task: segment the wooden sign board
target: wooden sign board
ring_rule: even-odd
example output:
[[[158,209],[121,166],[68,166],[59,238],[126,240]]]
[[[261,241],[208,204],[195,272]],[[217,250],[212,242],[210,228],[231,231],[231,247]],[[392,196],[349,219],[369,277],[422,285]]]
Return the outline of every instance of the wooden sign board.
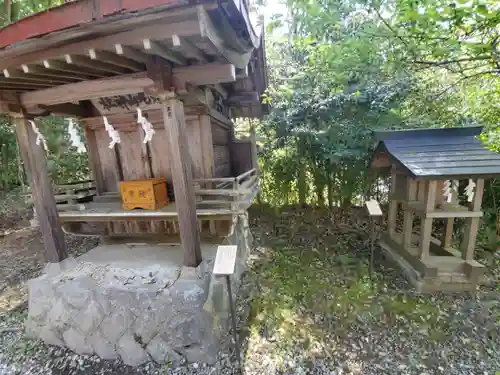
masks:
[[[138,107],[142,110],[161,109],[161,103],[159,98],[153,97],[140,92],[135,94],[121,95],[118,96],[104,97],[92,100],[92,102],[101,115],[106,115],[118,113],[125,113],[135,111]]]
[[[220,245],[222,246],[218,246],[213,272],[214,275],[230,275],[234,274],[235,270],[235,266],[237,253],[237,246],[233,245],[229,246],[224,246]]]
[[[372,200],[366,202],[366,206],[368,210],[370,216],[382,216],[383,214],[379,204],[377,201],[372,199]]]

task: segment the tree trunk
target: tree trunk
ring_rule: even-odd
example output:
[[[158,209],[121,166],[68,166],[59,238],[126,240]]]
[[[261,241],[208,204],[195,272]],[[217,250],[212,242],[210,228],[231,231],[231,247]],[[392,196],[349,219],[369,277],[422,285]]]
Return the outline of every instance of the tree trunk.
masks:
[[[298,182],[299,202],[300,206],[304,207],[306,203],[307,186],[306,185],[306,174],[305,165],[301,163],[299,171],[298,180],[297,184]]]
[[[12,19],[12,12],[11,0],[4,0],[4,12],[7,25],[9,23],[11,23]]]
[[[330,210],[333,209],[333,186],[332,175],[330,174],[328,175],[327,184],[327,191],[328,205]]]

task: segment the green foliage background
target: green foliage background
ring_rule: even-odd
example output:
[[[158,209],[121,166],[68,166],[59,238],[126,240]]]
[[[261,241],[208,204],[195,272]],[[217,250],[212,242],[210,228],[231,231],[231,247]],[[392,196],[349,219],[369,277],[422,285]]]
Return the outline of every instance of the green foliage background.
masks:
[[[273,205],[302,204],[346,210],[366,197],[383,197],[385,179],[369,171],[368,163],[374,143],[373,131],[379,129],[481,125],[485,128],[482,138],[485,146],[500,152],[500,3],[496,0],[357,0],[288,0],[283,13],[268,17],[266,48],[269,72],[269,88],[263,100],[271,105],[271,113],[263,120],[254,122],[260,145],[260,161],[263,174],[261,199]],[[54,182],[60,182],[88,178],[88,165],[85,154],[79,154],[70,147],[64,120],[60,118],[46,118],[40,126],[49,143],[49,168]],[[27,183],[21,167],[13,129],[7,118],[0,118],[0,191],[4,192]],[[487,183],[483,206],[486,212],[481,238],[493,250],[499,247],[500,183],[495,180]],[[4,0],[1,4],[0,25],[5,25],[31,13],[61,4],[62,0]],[[254,11],[268,14],[265,2],[258,0],[251,4]]]

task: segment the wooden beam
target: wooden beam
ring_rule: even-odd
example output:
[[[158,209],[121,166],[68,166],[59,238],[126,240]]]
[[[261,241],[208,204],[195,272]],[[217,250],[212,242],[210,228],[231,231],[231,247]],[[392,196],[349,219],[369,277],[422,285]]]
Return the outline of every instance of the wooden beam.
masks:
[[[32,92],[22,95],[21,99],[24,106],[47,105],[51,105],[95,99],[106,96],[124,95],[142,92],[146,89],[153,87],[153,80],[147,76],[146,72],[136,73],[68,84]],[[230,64],[213,64],[199,65],[173,69],[173,81],[176,82],[175,87],[186,87],[186,81],[195,86],[224,82],[229,82],[234,81],[234,66]]]
[[[226,47],[226,44],[220,35],[205,9],[201,5],[198,8],[198,16],[200,24],[201,33],[201,37],[209,42],[217,49],[218,53],[226,59],[229,63],[234,64],[236,68],[243,69],[248,65],[252,52],[240,53]]]
[[[129,70],[121,67],[116,66],[111,64],[93,60],[87,57],[76,55],[70,55],[65,55],[65,60],[67,64],[72,64],[86,68],[89,68],[109,73],[118,74],[122,74],[129,73]]]
[[[137,72],[138,71],[144,71],[144,65],[128,58],[119,56],[116,54],[108,51],[104,51],[93,49],[89,49],[89,56],[92,60],[96,60],[114,65]]]
[[[234,82],[236,79],[234,65],[230,64],[212,63],[206,64],[196,65],[185,67],[174,68],[173,71],[175,79],[182,82],[189,82],[196,86],[203,85]]]
[[[14,119],[16,126],[16,133],[23,160],[30,173],[32,182],[31,184],[39,226],[43,237],[47,261],[51,263],[58,263],[68,257],[63,231],[62,231],[55,200],[47,169],[45,155],[41,145],[36,144],[36,135],[25,117],[17,117]]]
[[[106,73],[99,71],[91,69],[82,69],[82,68],[72,64],[68,64],[57,60],[44,60],[43,63],[44,67],[51,70],[72,73],[79,73],[94,77],[95,78],[99,78],[106,77]]]
[[[47,105],[76,102],[83,100],[89,100],[107,96],[123,95],[135,93],[143,92],[144,88],[152,85],[153,81],[147,77],[146,72],[132,74],[96,80],[85,81],[31,92],[21,95],[21,101],[24,106]]]
[[[130,59],[143,64],[148,64],[151,59],[151,57],[150,56],[135,49],[131,47],[124,45],[120,43],[116,43],[118,44],[115,44],[115,53],[120,56],[124,56]]]
[[[190,58],[195,59],[202,62],[207,62],[207,57],[204,52],[195,45],[189,41],[184,38],[182,38],[175,33],[172,37],[172,46],[173,44],[172,50],[181,54],[186,55]]]
[[[169,143],[170,154],[172,159],[171,166],[175,198],[177,209],[181,241],[184,251],[184,265],[190,267],[197,267],[202,261],[200,238],[197,222],[196,207],[196,203],[193,185],[190,155],[188,147],[187,135],[184,117],[184,110],[182,102],[174,98],[169,98],[168,95],[162,95],[161,98],[163,104],[162,109],[165,129],[169,137],[170,145]]]
[[[157,42],[153,41],[146,37],[143,41],[143,47],[146,53],[159,56],[167,60],[180,65],[184,65],[187,64],[187,60],[181,55],[177,53],[170,50],[166,47]]]

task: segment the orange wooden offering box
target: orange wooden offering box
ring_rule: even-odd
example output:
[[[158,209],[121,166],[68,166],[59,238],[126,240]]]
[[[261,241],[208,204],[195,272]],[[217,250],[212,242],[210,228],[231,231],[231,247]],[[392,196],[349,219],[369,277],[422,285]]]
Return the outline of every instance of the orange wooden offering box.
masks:
[[[121,195],[124,209],[130,210],[140,208],[150,210],[155,210],[168,205],[168,199],[166,181],[164,178],[158,178],[156,179],[128,181],[120,181],[120,187]]]

